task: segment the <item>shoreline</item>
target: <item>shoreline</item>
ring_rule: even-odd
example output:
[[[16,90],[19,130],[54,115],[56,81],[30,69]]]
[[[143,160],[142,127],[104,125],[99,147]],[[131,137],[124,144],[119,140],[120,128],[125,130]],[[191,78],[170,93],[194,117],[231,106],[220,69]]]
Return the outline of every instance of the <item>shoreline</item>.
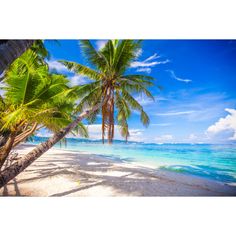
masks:
[[[187,174],[174,172],[166,170],[162,170],[148,166],[143,165],[139,163],[130,163],[121,159],[108,158],[108,156],[102,155],[97,155],[82,151],[71,151],[64,149],[56,148],[52,148],[2,189],[0,189],[0,196],[236,196],[236,187],[225,183]],[[21,154],[27,153],[35,144],[22,144],[16,150]]]
[[[124,159],[114,156],[108,156],[110,155],[92,153],[88,151],[82,151],[76,150],[60,147],[53,147],[53,149],[61,151],[60,150],[67,152],[72,152],[76,154],[85,154],[92,155],[114,161],[118,160],[128,164],[131,164],[132,166],[148,168],[153,169],[155,169],[156,171],[160,171],[170,173],[174,173],[186,176],[187,177],[191,176],[189,177],[196,178],[201,180],[212,181],[221,184],[229,186],[236,186],[236,182],[230,182],[222,181],[210,178],[197,175],[189,173],[180,172],[172,170],[165,169],[159,168],[164,166],[161,165],[157,166],[153,164],[135,161],[126,161],[126,159]],[[25,143],[21,145],[37,146],[36,145],[38,144],[26,143]]]

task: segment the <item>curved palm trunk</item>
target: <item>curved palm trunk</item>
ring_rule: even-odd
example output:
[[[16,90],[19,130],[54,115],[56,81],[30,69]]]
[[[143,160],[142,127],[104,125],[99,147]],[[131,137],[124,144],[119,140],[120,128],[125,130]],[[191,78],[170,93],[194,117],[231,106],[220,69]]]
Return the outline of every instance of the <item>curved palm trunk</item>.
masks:
[[[7,132],[5,133],[1,133],[0,136],[0,149],[5,145],[9,137],[10,133],[11,132]]]
[[[14,139],[13,147],[17,146],[18,144],[22,142],[30,136],[36,131],[38,125],[36,122],[30,129],[26,130],[20,134],[16,136],[15,141]]]
[[[5,146],[1,148],[0,153],[0,171],[7,158],[13,146],[16,135],[16,133],[14,132],[12,133],[11,133],[5,145],[3,145]]]
[[[0,188],[7,184],[8,182],[14,178],[32,163],[43,154],[47,151],[59,141],[67,135],[71,130],[75,128],[78,123],[84,118],[88,116],[95,111],[101,107],[101,104],[97,104],[97,105],[81,114],[70,124],[65,128],[61,130],[46,141],[38,145],[31,151],[19,160],[14,163],[10,166],[2,171],[0,174]]]
[[[5,162],[6,162],[10,152],[11,152],[12,148],[13,148],[23,141],[28,137],[33,134],[36,129],[38,124],[36,123],[31,127],[33,128],[29,129],[18,135],[15,134],[17,133],[16,131],[10,134],[5,144],[5,145],[0,148],[0,171]]]
[[[4,71],[4,70],[8,68],[8,67],[11,63],[25,52],[28,48],[32,46],[35,40],[0,40],[0,76]],[[0,80],[1,82],[1,78]]]

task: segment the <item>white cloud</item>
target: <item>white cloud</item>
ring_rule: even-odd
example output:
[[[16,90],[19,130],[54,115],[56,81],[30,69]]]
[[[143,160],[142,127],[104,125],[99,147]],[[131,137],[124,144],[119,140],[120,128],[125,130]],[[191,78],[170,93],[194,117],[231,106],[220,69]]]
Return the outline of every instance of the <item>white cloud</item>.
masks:
[[[230,114],[223,118],[221,118],[214,124],[209,127],[208,128],[206,132],[207,135],[214,136],[218,134],[223,133],[226,131],[230,131],[230,137],[228,137],[228,140],[232,140],[236,141],[236,109],[232,109],[226,108],[225,111],[226,111]],[[233,132],[233,136],[232,134]]]
[[[53,134],[51,131],[45,128],[41,128],[43,129],[38,130],[36,133],[37,136],[42,137],[51,137]]]
[[[94,125],[89,125],[87,126],[89,135],[89,138],[94,139],[101,139],[102,137],[102,128],[101,124],[92,124]],[[115,128],[116,130],[116,127]]]
[[[172,70],[165,70],[170,73],[171,77],[176,80],[179,81],[187,83],[192,82],[192,80],[187,79],[183,79],[176,76],[174,71]]]
[[[76,74],[70,77],[67,78],[70,80],[70,85],[73,86],[86,84],[90,82],[90,80],[80,75],[76,75]]]
[[[56,71],[61,73],[64,72],[69,72],[69,70],[61,63],[55,60],[49,60],[51,61],[47,61],[48,65],[49,65],[49,69],[52,70],[56,70]]]
[[[150,72],[151,74],[151,68],[141,68],[137,69],[137,72],[145,72],[149,74]]]
[[[92,124],[87,126],[89,133],[89,138],[92,139],[101,139],[102,137],[102,128],[101,124]],[[129,129],[130,134],[130,138],[129,136],[128,140],[133,141],[143,141],[143,130],[141,129]],[[120,134],[119,126],[117,125],[115,125],[115,139],[120,140],[124,140],[124,139]]]
[[[142,61],[135,61],[131,63],[130,67],[133,68],[137,68],[137,71],[140,72],[145,72],[149,73],[151,72],[151,68],[157,65],[169,63],[167,62],[171,62],[167,59],[163,61],[157,61],[156,59],[160,58],[161,57],[156,54],[158,53],[154,53],[153,55],[149,57]]]
[[[131,67],[133,68],[142,67],[152,67],[156,65],[163,64],[167,64],[165,63],[171,62],[167,59],[163,61],[155,61],[151,62],[141,61],[136,61],[131,63]]]
[[[154,138],[154,141],[159,143],[163,143],[168,142],[172,140],[173,140],[173,135],[169,134],[164,134],[166,135],[162,135]]]
[[[100,50],[104,47],[108,40],[97,40],[96,43],[96,49],[99,50]]]
[[[189,111],[180,111],[172,112],[162,113],[158,113],[155,115],[160,116],[173,116],[184,115],[191,114],[197,111],[191,110]]]
[[[200,132],[198,134],[192,133],[190,134],[186,137],[181,137],[181,139],[180,139],[182,143],[189,143],[193,144],[195,143],[199,144],[208,143],[211,141],[209,139],[204,133]]]
[[[52,61],[47,61],[50,70],[55,70],[60,73],[72,73],[68,68],[61,63],[55,60],[50,60]],[[85,84],[91,81],[87,78],[80,75],[74,74],[73,75],[68,77],[68,78],[70,81],[70,85],[73,86],[84,84]]]
[[[128,140],[131,141],[136,141],[140,142],[145,141],[145,139],[143,133],[144,130],[142,129],[129,129],[130,136],[129,136]]]

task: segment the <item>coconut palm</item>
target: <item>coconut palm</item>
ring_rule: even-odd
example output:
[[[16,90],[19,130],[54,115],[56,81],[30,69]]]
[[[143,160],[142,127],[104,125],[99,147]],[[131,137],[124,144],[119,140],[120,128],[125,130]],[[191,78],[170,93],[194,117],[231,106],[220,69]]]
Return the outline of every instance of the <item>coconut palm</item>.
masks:
[[[80,86],[78,92],[82,98],[77,108],[77,111],[83,111],[87,106],[91,107],[99,103],[105,97],[109,97],[104,105],[88,119],[92,122],[96,121],[96,116],[100,111],[102,114],[102,138],[103,144],[106,132],[108,141],[111,144],[114,137],[114,131],[115,123],[117,123],[120,129],[121,135],[127,140],[129,136],[128,120],[133,110],[137,110],[140,114],[141,121],[144,126],[148,126],[149,122],[149,118],[147,114],[140,103],[135,99],[134,95],[138,94],[139,96],[143,94],[152,99],[154,99],[152,95],[148,90],[148,87],[153,85],[154,78],[148,75],[134,74],[128,74],[127,71],[133,61],[137,59],[141,45],[141,41],[131,40],[109,40],[101,50],[97,51],[89,40],[81,40],[81,48],[84,56],[87,61],[88,66],[83,65],[75,62],[61,61],[67,68],[74,72],[87,77],[88,77],[94,81],[92,83]]]
[[[65,136],[71,132],[73,132],[73,130],[78,129],[78,124],[85,118],[91,115],[92,113],[97,111],[101,106],[106,100],[104,100],[101,104],[97,104],[97,105],[83,112],[79,115],[75,116],[76,114],[73,115],[73,121],[64,128],[60,129],[58,132],[54,133],[52,137],[51,137],[46,141],[38,145],[31,151],[26,155],[22,157],[6,168],[2,171],[0,171],[0,188],[7,184],[8,182],[14,178],[44,153],[47,151],[54,145],[65,138]],[[81,127],[81,132],[85,134],[86,130],[82,125],[80,125]],[[37,58],[36,62],[40,64],[39,62],[43,62],[41,59]],[[10,134],[9,130],[5,131],[6,136]],[[4,104],[1,104],[1,108],[2,108]],[[28,86],[24,87],[27,88]],[[25,68],[27,67],[26,65]]]
[[[0,149],[0,167],[3,165],[11,149],[27,138],[39,129],[44,127],[54,132],[58,132],[62,128],[72,122],[75,103],[78,97],[73,88],[68,87],[69,80],[64,77],[66,76],[55,74],[49,74],[47,65],[40,60],[38,60],[38,54],[31,50],[29,50],[13,63],[5,75],[4,80],[5,98],[2,102],[0,112],[1,132],[9,135],[8,136],[4,144]],[[86,137],[88,136],[87,131],[81,123],[73,130]]]
[[[110,108],[114,102],[114,92],[119,91],[112,89],[118,84],[125,84],[123,88],[126,88],[127,92],[132,91],[140,93],[145,93],[147,96],[152,97],[150,93],[145,87],[152,84],[150,80],[154,78],[143,75],[139,75],[121,76],[130,64],[136,58],[138,49],[140,48],[140,42],[128,40],[122,40],[121,42],[115,41],[108,41],[102,53],[95,51],[89,41],[84,41],[84,45],[88,44],[87,48],[90,52],[88,54],[91,62],[98,65],[99,71],[95,70],[94,69],[71,62],[64,62],[68,67],[75,71],[90,77],[95,80],[93,83],[79,87],[77,90],[78,95],[82,94],[86,96],[82,97],[87,100],[86,104],[90,106],[73,120],[74,121],[56,133],[46,141],[36,146],[34,149],[0,173],[0,188],[6,184],[20,173],[38,158],[66,136],[70,132],[84,119],[89,117],[92,122],[97,113],[102,109],[107,107]],[[125,106],[120,112],[119,119],[123,126],[124,136],[128,137],[128,125],[124,124],[126,120],[128,116],[128,110]],[[143,115],[144,123],[148,124],[148,120],[146,114],[136,102],[132,103]],[[100,72],[100,69],[104,68],[106,65],[113,65],[112,67],[107,66],[107,71]],[[111,70],[111,68],[116,68],[118,73],[116,77],[112,74],[116,71]],[[110,69],[110,78],[101,75],[109,74]],[[83,103],[82,101],[78,108],[78,112]],[[112,57],[116,54],[115,58]],[[124,91],[120,91],[121,94]],[[98,89],[98,84],[100,85]]]
[[[7,69],[10,64],[16,59],[23,54],[26,50],[32,46],[35,40],[0,40],[0,75],[2,74],[5,69]]]
[[[76,117],[75,120],[64,128],[57,132],[51,137],[46,141],[38,145],[31,151],[27,154],[22,157],[21,159],[16,161],[11,165],[5,169],[1,172],[0,173],[0,188],[6,185],[9,181],[13,179],[24,170],[37,159],[46,152],[57,143],[61,140],[69,133],[75,128],[76,128],[81,121],[85,118],[89,116],[98,110],[106,100],[105,99],[102,103],[98,104],[91,108],[87,110],[86,110]]]

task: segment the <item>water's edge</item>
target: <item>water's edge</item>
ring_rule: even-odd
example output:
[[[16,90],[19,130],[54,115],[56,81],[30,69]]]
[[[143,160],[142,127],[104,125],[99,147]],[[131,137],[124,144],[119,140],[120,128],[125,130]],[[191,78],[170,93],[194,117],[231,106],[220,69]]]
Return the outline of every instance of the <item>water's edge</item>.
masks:
[[[214,181],[229,185],[236,185],[236,164],[235,147],[222,146],[216,145],[196,145],[184,144],[174,145],[140,144],[134,144],[124,145],[119,143],[111,146],[101,145],[97,142],[90,141],[86,142],[79,140],[72,140],[68,139],[67,146],[68,147],[57,145],[54,148],[66,151],[71,151],[80,154],[84,153],[103,157],[109,159],[116,160],[144,167],[152,168],[153,169],[183,174],[188,176],[197,177]],[[26,144],[35,145],[41,142],[45,138],[37,138],[37,140],[33,142],[28,142]]]

